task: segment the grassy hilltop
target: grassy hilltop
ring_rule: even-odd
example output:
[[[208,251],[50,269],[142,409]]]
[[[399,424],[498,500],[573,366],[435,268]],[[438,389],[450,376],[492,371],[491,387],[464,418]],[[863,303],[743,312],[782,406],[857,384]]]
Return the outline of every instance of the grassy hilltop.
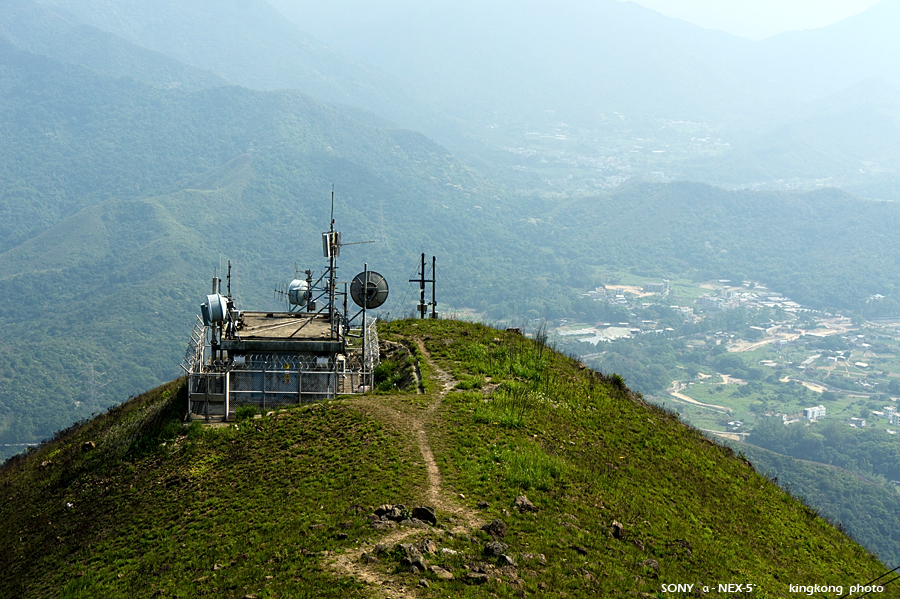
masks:
[[[709,585],[711,596],[745,596],[717,590],[719,584],[752,585],[754,597],[791,597],[790,584],[849,585],[866,583],[887,570],[874,557],[751,468],[745,461],[629,391],[619,376],[605,377],[521,335],[455,321],[398,321],[381,325],[381,338],[395,343],[379,370],[379,389],[374,393],[252,417],[222,427],[182,426],[185,386],[177,380],[131,400],[93,420],[64,432],[26,457],[11,459],[0,471],[1,597],[371,597],[662,596],[663,584]],[[438,524],[394,523],[420,505],[434,508]],[[372,523],[381,505],[404,506]]]

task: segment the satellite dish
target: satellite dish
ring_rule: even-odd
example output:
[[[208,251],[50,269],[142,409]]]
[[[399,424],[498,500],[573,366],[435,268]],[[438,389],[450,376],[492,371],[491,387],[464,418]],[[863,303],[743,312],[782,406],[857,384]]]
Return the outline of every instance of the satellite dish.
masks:
[[[201,313],[205,325],[210,326],[215,323],[222,322],[225,320],[227,313],[227,302],[226,298],[219,294],[207,295],[207,303],[201,305]]]
[[[309,286],[306,280],[294,279],[289,284],[287,293],[290,305],[302,307],[306,305],[310,298]]]
[[[384,277],[375,271],[368,271],[359,274],[352,280],[350,288],[350,294],[353,300],[358,306],[370,309],[378,308],[385,302],[388,296],[388,283]]]

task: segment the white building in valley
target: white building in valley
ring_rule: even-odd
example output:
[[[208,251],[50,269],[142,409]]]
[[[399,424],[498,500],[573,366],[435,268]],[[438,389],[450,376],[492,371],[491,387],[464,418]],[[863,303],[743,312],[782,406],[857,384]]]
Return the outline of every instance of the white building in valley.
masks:
[[[804,418],[808,420],[818,420],[824,418],[826,415],[826,408],[821,405],[818,406],[804,409],[803,414]]]

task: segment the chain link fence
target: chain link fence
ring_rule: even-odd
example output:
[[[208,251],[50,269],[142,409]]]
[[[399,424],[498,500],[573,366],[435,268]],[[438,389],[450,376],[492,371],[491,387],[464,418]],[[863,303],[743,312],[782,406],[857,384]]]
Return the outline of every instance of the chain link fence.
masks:
[[[373,371],[380,361],[377,330],[374,319],[365,323],[365,337],[362,326],[350,331],[346,338],[347,354],[339,354],[328,358],[293,354],[250,354],[223,362],[213,363],[202,360],[194,361],[189,371],[190,397],[190,412],[197,415],[224,417],[226,406],[229,414],[233,414],[239,406],[251,405],[263,409],[276,409],[287,406],[332,399],[339,395],[367,392],[373,384]],[[189,352],[202,356],[207,352],[197,352],[189,347]]]

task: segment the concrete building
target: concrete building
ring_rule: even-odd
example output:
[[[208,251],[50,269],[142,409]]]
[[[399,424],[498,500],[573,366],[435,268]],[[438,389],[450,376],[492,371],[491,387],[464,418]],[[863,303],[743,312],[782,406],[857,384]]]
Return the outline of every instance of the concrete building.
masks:
[[[649,283],[643,286],[643,292],[648,293],[658,293],[663,294],[668,293],[669,289],[669,281],[664,278],[662,283]]]
[[[803,417],[808,420],[818,420],[824,418],[826,415],[826,408],[821,405],[818,406],[804,409],[803,413]]]
[[[697,298],[697,304],[700,309],[707,312],[717,312],[723,309],[722,308],[723,302],[721,298],[711,296],[708,294],[703,294]]]
[[[607,293],[605,287],[600,286],[589,292],[590,296],[596,299],[607,299]]]

